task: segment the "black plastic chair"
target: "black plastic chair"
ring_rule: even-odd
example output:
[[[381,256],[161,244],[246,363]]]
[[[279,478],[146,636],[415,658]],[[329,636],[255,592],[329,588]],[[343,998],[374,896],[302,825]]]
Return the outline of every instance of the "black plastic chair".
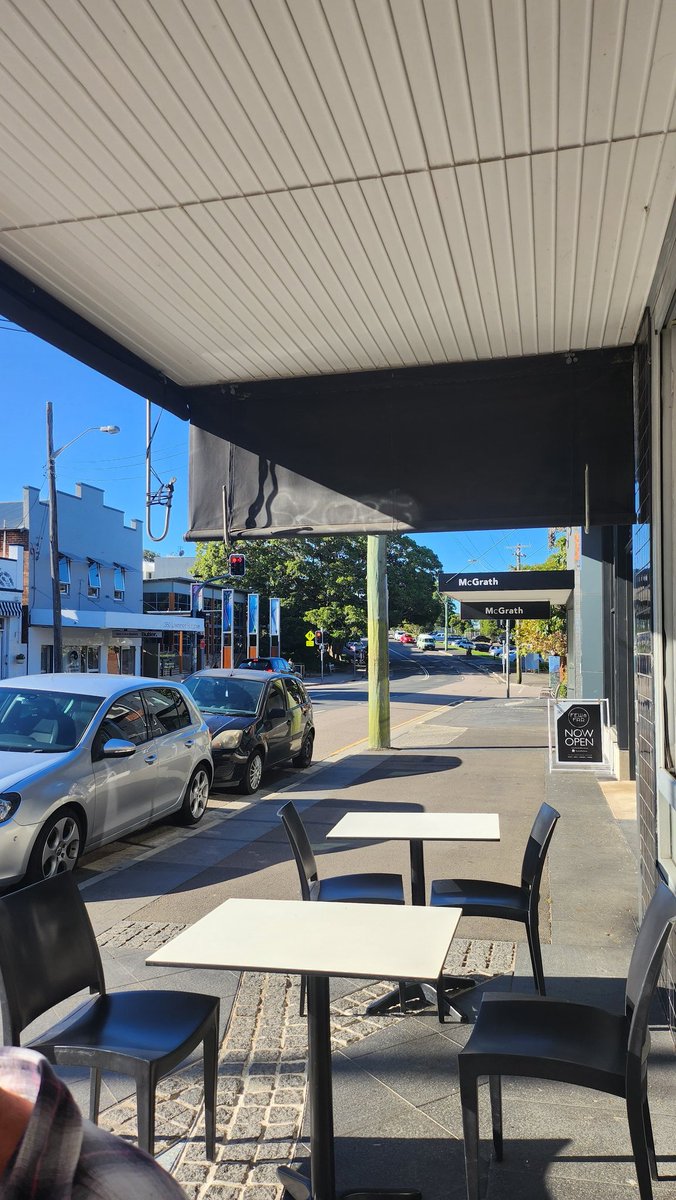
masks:
[[[308,901],[391,904],[403,905],[405,900],[402,876],[394,873],[368,873],[337,876],[319,881],[316,861],[302,820],[292,801],[287,803],[277,812],[284,826],[298,869],[302,899]],[[300,1014],[304,1013],[306,982],[301,976]],[[405,1012],[404,984],[400,983],[400,1009]]]
[[[545,984],[539,934],[539,918],[538,911],[541,879],[550,842],[560,814],[547,803],[543,803],[537,814],[528,839],[522,864],[520,886],[482,880],[450,879],[432,881],[430,902],[432,906],[461,907],[464,916],[493,917],[521,922],[525,924],[536,989],[541,995],[545,996]],[[437,984],[440,1020],[442,1020],[444,992],[443,977]]]
[[[648,1026],[649,1012],[671,928],[676,918],[676,897],[661,881],[643,919],[632,956],[626,984],[625,1013],[620,1016],[598,1007],[546,998],[492,992],[484,995],[473,1034],[459,1057],[459,1077],[463,1118],[468,1200],[478,1200],[478,1078],[489,1076],[495,1158],[502,1160],[501,1075],[510,1075],[549,1079],[602,1091],[625,1098],[631,1140],[641,1200],[653,1200],[652,1180],[658,1179],[655,1151],[647,1093],[647,1061],[650,1044]]]
[[[215,1159],[215,1116],[218,1056],[219,998],[185,991],[144,990],[107,993],[100,954],[84,902],[71,872],[64,872],[0,898],[0,1001],[4,1045],[19,1045],[21,1034],[35,1019],[87,987],[92,994],[72,1012],[28,1044],[56,1065],[88,1067],[91,1072],[90,1095],[90,1120],[97,1122],[100,1096],[100,1072],[107,1069],[136,1079],[139,1146],[152,1155],[154,1148],[155,1094],[158,1081],[180,1064],[198,1046],[203,1043],[207,1157]]]

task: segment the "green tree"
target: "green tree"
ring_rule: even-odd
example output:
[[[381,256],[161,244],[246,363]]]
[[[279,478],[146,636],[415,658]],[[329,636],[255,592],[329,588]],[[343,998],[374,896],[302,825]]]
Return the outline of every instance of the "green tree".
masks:
[[[551,616],[545,620],[522,620],[518,624],[519,653],[538,652],[544,656],[559,655],[564,661],[567,654],[567,623],[565,606],[552,606]],[[522,566],[521,570],[562,570],[567,568],[567,536],[563,534],[555,539],[551,554],[541,563]]]
[[[234,550],[244,554],[246,559],[245,588],[251,591],[281,598],[283,644],[296,655],[302,652],[307,628],[324,628],[335,645],[340,645],[351,636],[365,632],[367,619],[366,582],[366,537],[329,537],[258,540],[238,540],[228,548],[219,542],[199,543],[196,549],[195,577],[205,579],[228,574],[228,554]],[[440,618],[441,604],[435,590],[441,564],[434,552],[404,535],[388,537],[388,579],[390,624],[400,624],[405,620],[429,627]]]

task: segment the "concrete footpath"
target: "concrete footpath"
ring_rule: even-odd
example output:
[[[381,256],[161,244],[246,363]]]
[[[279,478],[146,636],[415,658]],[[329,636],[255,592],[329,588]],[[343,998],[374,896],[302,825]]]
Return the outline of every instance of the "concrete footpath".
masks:
[[[234,976],[229,973],[145,967],[149,952],[229,896],[298,897],[297,874],[275,812],[290,797],[303,812],[322,874],[367,870],[400,871],[409,887],[408,845],[376,841],[365,846],[325,843],[325,833],[348,809],[402,807],[411,811],[498,811],[502,841],[492,844],[429,843],[424,849],[427,880],[456,874],[517,882],[528,830],[543,798],[561,811],[541,888],[541,929],[549,994],[622,1009],[624,981],[636,930],[637,880],[634,819],[625,804],[618,818],[594,777],[548,772],[546,705],[533,686],[514,687],[510,701],[499,696],[499,681],[478,671],[466,686],[472,697],[459,703],[441,689],[421,700],[421,715],[395,730],[393,750],[380,754],[363,751],[315,768],[282,791],[246,809],[211,812],[196,832],[175,842],[160,830],[126,871],[84,881],[84,894],[100,940],[109,987],[168,987],[212,992],[222,997],[223,1030],[219,1092],[217,1163],[207,1163],[202,1150],[201,1063],[195,1060],[160,1085],[158,1111],[158,1152],[193,1200],[277,1200],[277,1163],[304,1159],[305,1023],[298,1016],[298,980],[279,976]],[[485,989],[534,990],[524,928],[497,921],[462,919],[449,958],[449,969],[479,979],[481,986],[457,1000],[467,1022],[439,1025],[434,1009],[366,1018],[366,1003],[390,985],[348,979],[333,984],[334,1080],[338,1193],[351,1188],[420,1188],[426,1200],[447,1200],[465,1195],[457,1061]],[[505,1153],[502,1164],[492,1163],[484,1140],[483,1185],[488,1200],[635,1199],[637,1188],[623,1103],[613,1097],[542,1082],[507,1080],[504,1087]],[[657,1011],[650,1068],[650,1092],[660,1173],[673,1179],[655,1185],[656,1200],[676,1196],[676,1077],[673,1046]],[[106,1077],[101,1123],[131,1137],[135,1128],[135,1105],[128,1081]],[[71,1071],[66,1076],[80,1103],[86,1108],[86,1079]],[[483,1133],[491,1130],[485,1104]]]

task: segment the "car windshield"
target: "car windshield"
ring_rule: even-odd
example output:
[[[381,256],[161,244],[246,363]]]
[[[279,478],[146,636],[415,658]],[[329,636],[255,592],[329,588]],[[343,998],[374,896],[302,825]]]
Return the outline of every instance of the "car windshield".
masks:
[[[252,716],[256,714],[265,684],[258,680],[235,679],[231,677],[197,676],[185,681],[185,685],[191,693],[196,703],[202,712],[215,714]]]
[[[103,697],[18,688],[0,688],[0,752],[63,753],[71,750],[77,745],[95,714],[103,702]]]

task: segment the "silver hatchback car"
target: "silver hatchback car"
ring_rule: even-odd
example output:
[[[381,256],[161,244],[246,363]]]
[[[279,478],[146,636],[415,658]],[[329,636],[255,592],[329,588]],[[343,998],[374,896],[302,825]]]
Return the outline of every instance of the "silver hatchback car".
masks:
[[[82,852],[102,845],[173,813],[185,825],[196,825],[206,809],[213,771],[208,727],[183,685],[133,676],[105,675],[75,675],[65,673],[24,677],[0,682],[0,887],[37,881],[75,866]]]

